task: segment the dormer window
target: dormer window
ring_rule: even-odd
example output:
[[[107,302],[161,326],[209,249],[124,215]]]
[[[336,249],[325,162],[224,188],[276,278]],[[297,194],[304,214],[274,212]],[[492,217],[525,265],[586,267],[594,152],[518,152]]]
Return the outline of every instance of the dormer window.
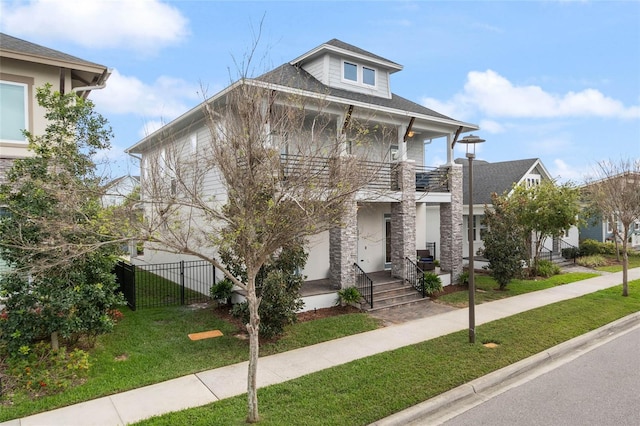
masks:
[[[343,77],[342,75],[344,81],[361,85],[375,87],[376,85],[376,70],[370,67],[364,66],[347,61],[343,61]]]

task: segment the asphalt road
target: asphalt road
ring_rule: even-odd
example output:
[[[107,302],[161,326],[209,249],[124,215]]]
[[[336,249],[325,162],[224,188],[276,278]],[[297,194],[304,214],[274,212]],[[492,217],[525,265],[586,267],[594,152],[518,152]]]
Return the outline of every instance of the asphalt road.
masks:
[[[630,331],[605,344],[600,346],[557,368],[503,393],[445,422],[446,426],[475,425],[507,426],[538,425],[562,425],[635,426],[640,425],[640,327],[636,327]]]

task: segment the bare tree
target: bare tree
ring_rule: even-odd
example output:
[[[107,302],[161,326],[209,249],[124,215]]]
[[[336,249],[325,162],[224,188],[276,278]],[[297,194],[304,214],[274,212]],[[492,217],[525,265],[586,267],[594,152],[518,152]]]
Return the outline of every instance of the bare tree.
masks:
[[[603,220],[608,220],[611,225],[616,243],[620,242],[622,246],[623,282],[623,296],[628,296],[628,242],[633,231],[634,222],[640,221],[640,159],[622,159],[618,162],[604,161],[598,163],[594,176],[588,179],[584,188],[585,195],[592,209],[599,213]]]
[[[343,225],[345,218],[351,217],[357,206],[356,193],[376,178],[378,171],[374,163],[365,161],[376,147],[386,154],[389,143],[383,148],[388,132],[381,127],[369,126],[365,117],[357,118],[348,110],[329,103],[322,95],[315,97],[274,90],[271,85],[258,80],[241,79],[219,96],[204,103],[203,117],[208,127],[207,142],[195,148],[187,141],[181,143],[178,135],[168,144],[162,145],[144,159],[142,169],[147,239],[160,244],[157,248],[196,256],[211,262],[246,293],[251,318],[246,327],[250,337],[250,357],[248,375],[248,422],[259,420],[256,382],[259,347],[260,318],[257,310],[261,301],[256,292],[256,276],[263,265],[283,248],[309,236]],[[245,263],[247,279],[244,283],[231,274],[217,259],[216,253],[223,249],[231,251]]]

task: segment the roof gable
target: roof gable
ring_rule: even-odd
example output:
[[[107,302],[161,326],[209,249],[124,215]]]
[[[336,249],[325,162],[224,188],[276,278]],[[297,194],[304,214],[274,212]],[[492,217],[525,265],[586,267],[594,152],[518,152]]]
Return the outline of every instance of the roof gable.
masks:
[[[521,183],[529,174],[539,174],[543,180],[552,179],[538,158],[527,159],[491,163],[480,160],[474,161],[473,174],[473,197],[474,205],[483,204],[491,204],[491,194],[496,193],[500,195],[511,190],[515,184]],[[463,165],[463,204],[468,204],[469,193],[468,192],[468,161],[465,159],[456,159],[455,162]]]

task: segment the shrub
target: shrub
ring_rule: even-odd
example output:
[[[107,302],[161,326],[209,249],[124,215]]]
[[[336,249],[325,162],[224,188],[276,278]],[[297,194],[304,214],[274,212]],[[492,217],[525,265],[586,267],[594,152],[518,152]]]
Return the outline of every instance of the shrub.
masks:
[[[601,254],[605,254],[605,249],[604,244],[595,240],[591,239],[586,239],[580,243],[579,252],[581,256],[589,256]]]
[[[570,248],[566,248],[562,249],[561,253],[563,258],[566,259],[572,259],[576,258],[580,256],[580,252],[579,248],[575,247],[568,247]]]
[[[232,295],[233,291],[233,283],[230,279],[226,278],[221,280],[212,286],[211,285],[210,293],[213,298],[220,303],[224,304],[228,304]]]
[[[294,323],[297,319],[296,312],[304,307],[304,303],[299,296],[299,289],[302,283],[302,277],[299,281],[287,279],[285,272],[281,271],[271,271],[265,279],[262,286],[257,289],[258,296],[262,298],[259,308],[259,314],[261,319],[260,326],[260,335],[268,339],[282,334],[286,325]],[[246,302],[234,305],[231,314],[242,319],[245,324],[249,322],[249,311],[248,302]]]
[[[593,255],[591,256],[583,256],[577,259],[577,263],[582,266],[592,268],[605,265],[607,260],[601,255]]]
[[[430,296],[435,293],[443,290],[442,283],[440,278],[437,274],[430,272],[424,272],[424,279],[425,293]]]
[[[462,285],[468,287],[469,283],[469,273],[468,271],[464,271],[458,276],[457,280],[457,284]]]
[[[342,289],[337,292],[338,297],[336,301],[336,305],[342,305],[340,306],[349,305],[355,305],[361,302],[362,297],[360,293],[356,287],[348,287]]]
[[[306,264],[308,255],[301,244],[283,248],[277,257],[271,259],[261,270],[256,279],[256,291],[261,300],[258,311],[261,320],[260,325],[260,335],[266,338],[272,338],[284,332],[284,327],[288,324],[294,323],[297,319],[296,314],[304,305],[299,293],[305,277],[295,272]],[[241,318],[245,324],[249,322],[249,315],[248,301],[233,306],[232,315]],[[226,258],[231,271],[239,272],[239,278],[243,279],[243,268],[238,260],[231,255],[227,255]]]
[[[22,354],[8,359],[8,375],[3,381],[7,382],[8,391],[19,391],[27,393],[30,397],[36,397],[53,394],[63,391],[72,385],[80,383],[86,376],[90,366],[88,353],[78,349],[68,353],[64,347],[57,350],[52,350],[50,345],[41,342],[30,347],[26,346],[20,349]]]
[[[540,260],[537,265],[536,275],[547,278],[554,275],[558,275],[561,271],[558,265],[548,260]]]

